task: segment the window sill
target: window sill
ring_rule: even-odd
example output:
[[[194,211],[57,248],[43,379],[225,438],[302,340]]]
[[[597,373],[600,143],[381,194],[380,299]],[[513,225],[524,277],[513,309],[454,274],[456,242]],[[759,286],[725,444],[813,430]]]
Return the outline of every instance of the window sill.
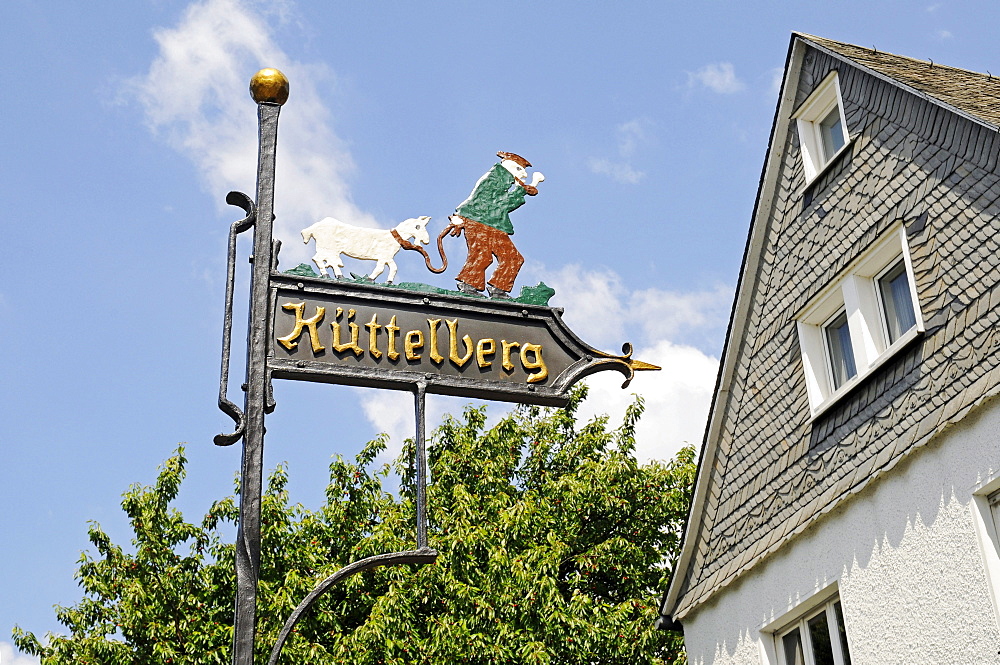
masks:
[[[845,143],[817,172],[812,178],[807,179],[800,193],[800,199],[815,184],[826,175],[833,167],[844,153],[851,149],[859,136],[855,136],[848,139]]]
[[[811,425],[856,388],[864,383],[866,379],[891,360],[897,356],[915,340],[923,336],[923,331],[915,326],[905,333],[883,352],[868,366],[842,385],[822,402],[811,410],[810,418],[807,424]]]

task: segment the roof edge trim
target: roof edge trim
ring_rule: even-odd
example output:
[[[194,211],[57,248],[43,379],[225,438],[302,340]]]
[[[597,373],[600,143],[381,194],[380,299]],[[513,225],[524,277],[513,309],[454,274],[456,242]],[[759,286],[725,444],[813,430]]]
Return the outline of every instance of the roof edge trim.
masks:
[[[794,102],[805,47],[797,48],[797,36],[793,32],[788,47],[780,94],[777,102],[753,211],[731,315],[699,461],[696,483],[683,540],[681,553],[674,568],[670,583],[661,603],[660,614],[674,621],[680,621],[691,608],[676,613],[681,587],[684,583],[695,547],[693,537],[700,531],[702,511],[717,450],[718,433],[722,423],[722,415],[731,395],[726,387],[735,370],[734,331],[743,330],[752,298],[746,292],[756,282],[751,278],[760,262],[760,247],[763,241],[762,225],[758,223],[761,211],[770,209],[776,185],[775,172],[780,166],[784,150],[775,146],[775,137],[786,131],[791,122],[787,110]]]

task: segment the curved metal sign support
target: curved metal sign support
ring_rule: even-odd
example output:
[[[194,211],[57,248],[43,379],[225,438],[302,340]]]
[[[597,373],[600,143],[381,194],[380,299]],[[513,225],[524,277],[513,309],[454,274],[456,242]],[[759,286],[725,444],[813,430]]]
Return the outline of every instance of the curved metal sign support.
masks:
[[[424,565],[434,563],[438,555],[438,551],[428,548],[422,548],[415,550],[375,555],[367,557],[342,568],[322,581],[295,609],[286,622],[279,635],[268,661],[268,665],[277,665],[282,650],[288,636],[298,621],[318,598],[339,582],[355,574],[378,567],[408,564],[417,564]]]

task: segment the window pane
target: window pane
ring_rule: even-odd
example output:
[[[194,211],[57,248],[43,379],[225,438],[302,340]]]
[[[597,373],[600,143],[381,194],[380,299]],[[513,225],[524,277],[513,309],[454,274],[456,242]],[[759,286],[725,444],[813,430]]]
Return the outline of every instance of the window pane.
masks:
[[[999,536],[1000,534],[1000,492],[995,492],[988,497],[988,500],[996,531]]]
[[[879,289],[882,298],[890,344],[912,328],[916,323],[911,296],[910,287],[904,263],[901,261],[887,273],[879,279]]]
[[[851,665],[851,660],[847,643],[846,632],[841,604],[838,600],[834,605],[834,606],[840,643],[845,665]]]
[[[804,659],[799,630],[797,628],[782,637],[782,645],[784,656],[784,665],[804,665]]]
[[[856,375],[856,368],[850,336],[846,312],[843,312],[830,323],[825,329],[834,383],[834,388],[838,388],[851,378]]]
[[[810,619],[807,622],[809,632],[814,665],[835,665],[830,633],[826,612],[825,610]]]
[[[839,108],[835,106],[832,110],[820,123],[820,130],[822,137],[824,150],[826,159],[829,160],[845,143]]]

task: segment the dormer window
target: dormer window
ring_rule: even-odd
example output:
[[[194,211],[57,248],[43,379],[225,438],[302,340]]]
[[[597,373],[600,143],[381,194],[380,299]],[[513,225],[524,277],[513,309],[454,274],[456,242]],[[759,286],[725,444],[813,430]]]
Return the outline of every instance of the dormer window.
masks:
[[[903,348],[924,329],[918,306],[903,224],[898,223],[885,233],[883,238],[856,260],[796,317],[811,414],[816,417]]]
[[[806,181],[813,181],[823,170],[844,147],[848,139],[837,75],[835,70],[826,77],[793,115],[797,123]]]

